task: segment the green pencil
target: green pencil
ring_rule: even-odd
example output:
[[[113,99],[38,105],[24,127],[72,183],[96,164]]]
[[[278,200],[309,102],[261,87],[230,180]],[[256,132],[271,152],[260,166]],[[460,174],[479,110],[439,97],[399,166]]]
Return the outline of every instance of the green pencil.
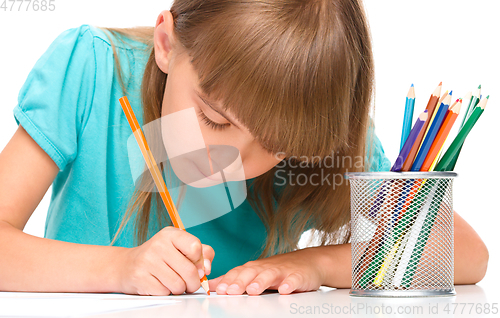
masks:
[[[466,121],[472,112],[479,102],[479,101],[481,94],[481,85],[479,85],[474,94],[473,96],[471,92],[468,93],[464,99],[464,104],[467,100],[469,101],[467,109],[463,116],[461,124],[459,128],[460,130],[463,127]],[[457,155],[454,157],[452,161],[448,166],[447,170],[449,171],[453,171],[460,153],[463,146],[463,144],[458,151]]]
[[[473,94],[468,106],[466,113],[465,113],[460,127],[463,127],[465,123],[469,117],[472,113],[475,107],[479,103],[481,94],[481,85],[479,85],[474,94]]]
[[[483,112],[488,101],[489,95],[486,98],[481,100],[481,101],[475,108],[463,127],[458,134],[437,165],[434,170],[437,171],[447,171],[452,163],[453,159],[457,157],[459,153],[461,147],[470,131],[473,127]]]

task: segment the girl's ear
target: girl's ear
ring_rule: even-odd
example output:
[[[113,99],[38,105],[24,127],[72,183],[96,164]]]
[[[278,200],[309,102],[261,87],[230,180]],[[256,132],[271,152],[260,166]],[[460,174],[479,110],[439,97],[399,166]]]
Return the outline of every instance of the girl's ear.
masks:
[[[175,45],[175,42],[173,30],[174,26],[172,14],[169,10],[165,10],[160,13],[157,20],[155,28],[154,37],[154,41],[155,59],[158,66],[162,72],[168,74],[169,63],[172,57],[173,53],[173,49]]]

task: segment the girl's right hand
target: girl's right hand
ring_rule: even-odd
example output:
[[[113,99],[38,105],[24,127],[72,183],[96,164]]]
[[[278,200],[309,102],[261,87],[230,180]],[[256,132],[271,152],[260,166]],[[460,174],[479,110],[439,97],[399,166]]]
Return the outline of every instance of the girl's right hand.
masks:
[[[210,273],[210,265],[214,257],[214,250],[210,246],[202,244],[198,238],[187,232],[169,225],[161,230],[145,243],[137,247],[126,249],[118,275],[120,291],[127,294],[152,295],[165,295],[197,292],[201,285],[199,280]]]

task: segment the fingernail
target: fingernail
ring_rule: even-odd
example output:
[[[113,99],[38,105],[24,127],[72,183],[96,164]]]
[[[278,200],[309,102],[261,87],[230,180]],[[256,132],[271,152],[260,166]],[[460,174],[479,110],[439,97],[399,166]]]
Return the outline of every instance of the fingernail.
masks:
[[[216,289],[217,293],[221,293],[225,292],[227,288],[227,284],[223,283],[221,284],[219,284]]]
[[[281,285],[279,289],[283,292],[287,292],[289,288],[289,285],[288,284],[285,284]]]
[[[230,285],[227,289],[228,291],[232,290],[233,291],[237,291],[239,290],[239,286],[237,284],[234,284]]]
[[[211,271],[211,263],[209,259],[204,259],[204,266],[205,268],[208,272],[209,274]]]
[[[253,283],[249,285],[248,288],[249,289],[258,290],[259,288],[259,284],[257,283]]]
[[[199,272],[200,279],[204,277],[205,275],[205,273],[203,269],[198,269],[198,274]]]

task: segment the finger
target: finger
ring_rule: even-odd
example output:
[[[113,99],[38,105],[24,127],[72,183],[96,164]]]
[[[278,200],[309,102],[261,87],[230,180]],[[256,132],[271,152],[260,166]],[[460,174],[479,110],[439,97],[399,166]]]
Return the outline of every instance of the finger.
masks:
[[[203,253],[204,263],[205,274],[208,275],[211,273],[211,265],[214,258],[215,253],[212,247],[208,245],[202,244],[203,249]]]
[[[151,296],[167,296],[171,294],[171,291],[153,275],[148,275],[142,282],[143,287],[138,287],[137,293],[140,295]]]
[[[209,283],[209,287],[210,291],[216,291],[217,286],[224,276],[223,275],[216,278],[212,279],[208,281]]]
[[[182,275],[178,273],[165,262],[160,261],[152,264],[151,276],[152,275],[163,285],[170,290],[172,294],[176,294],[176,295],[184,293],[188,289],[185,280],[180,276]],[[185,261],[192,266],[194,266],[193,264],[186,260]],[[171,260],[172,263],[176,262],[176,260]],[[199,286],[199,279],[198,284]]]
[[[241,267],[236,267],[226,273],[219,282],[216,288],[216,291],[218,295],[227,295],[226,291],[228,287],[234,280],[238,275],[240,270],[241,270]]]
[[[247,267],[243,266],[236,277],[234,277],[230,280],[226,281],[228,286],[226,292],[229,295],[238,295],[242,294],[250,283],[259,273],[260,268],[256,267]]]
[[[259,295],[265,290],[271,287],[279,285],[283,281],[284,275],[278,269],[274,268],[268,268],[257,275],[246,287],[246,292],[250,295]]]
[[[181,292],[182,293],[185,291],[189,293],[196,292],[200,287],[200,280],[205,274],[203,270],[196,267],[184,254],[180,253],[177,249],[171,247],[167,249],[164,255],[163,260],[165,264],[171,271],[175,273],[177,277],[181,280],[183,284],[175,279],[175,291],[180,291],[180,288],[185,287]],[[176,294],[170,285],[165,285],[171,289],[172,293]]]
[[[304,280],[304,276],[298,272],[294,272],[285,278],[278,288],[279,293],[282,294],[289,294],[293,292],[294,291],[306,291],[319,288],[319,285],[315,288],[310,286],[307,286],[307,282]]]
[[[197,269],[201,269],[205,273],[204,267],[203,252],[203,248],[201,243],[199,239],[185,231],[179,229],[179,232],[175,234],[171,240],[174,247],[195,265]]]

